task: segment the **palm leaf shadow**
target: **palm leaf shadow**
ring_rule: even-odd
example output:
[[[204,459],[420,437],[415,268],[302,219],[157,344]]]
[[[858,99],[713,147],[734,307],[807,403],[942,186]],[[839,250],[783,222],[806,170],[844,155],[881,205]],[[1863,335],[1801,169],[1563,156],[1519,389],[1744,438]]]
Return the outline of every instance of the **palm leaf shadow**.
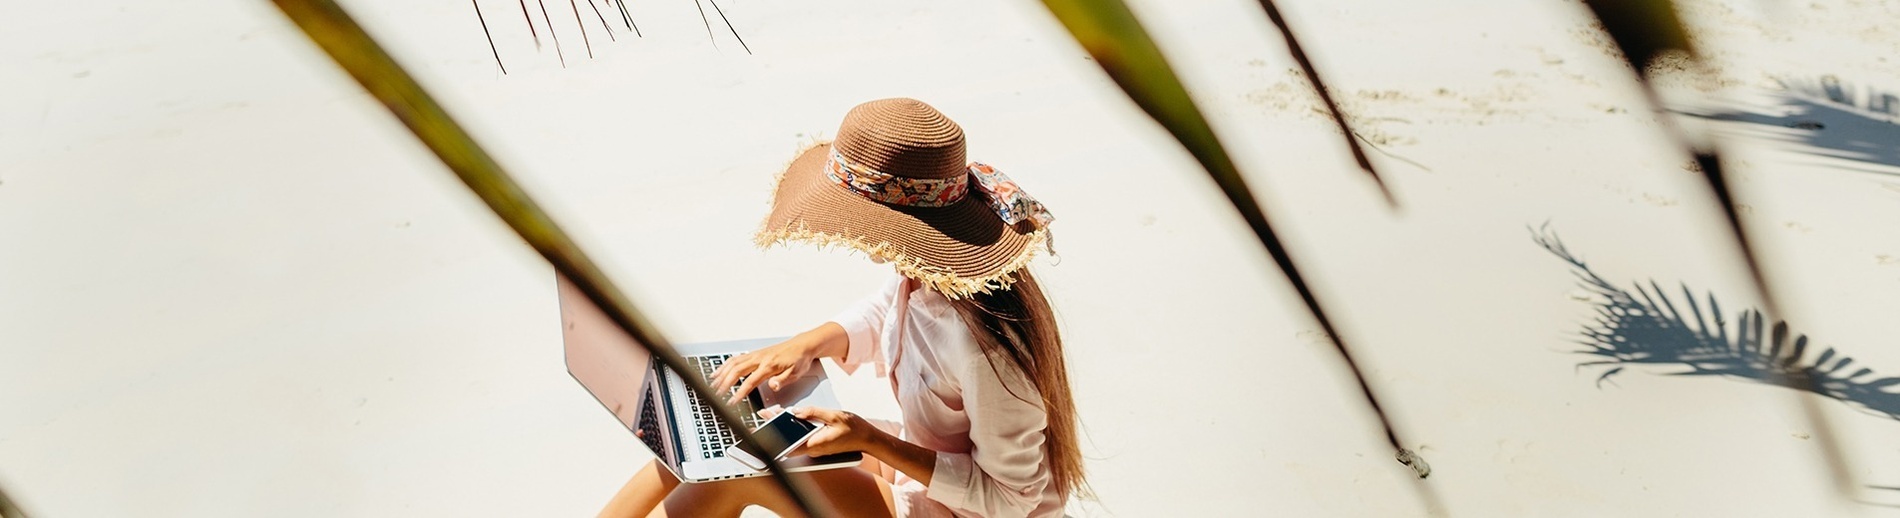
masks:
[[[1900,394],[1884,390],[1900,384],[1900,377],[1878,377],[1871,368],[1858,367],[1852,358],[1830,346],[1810,356],[1810,338],[1793,332],[1784,320],[1767,326],[1760,311],[1751,307],[1734,312],[1734,321],[1725,320],[1723,310],[1712,292],[1699,297],[1685,284],[1679,284],[1679,299],[1653,280],[1623,289],[1593,272],[1585,261],[1568,250],[1547,225],[1532,231],[1534,242],[1571,266],[1580,286],[1594,294],[1595,316],[1583,326],[1578,342],[1585,347],[1574,352],[1594,358],[1578,364],[1577,369],[1602,368],[1596,380],[1599,387],[1634,365],[1673,369],[1660,372],[1665,375],[1724,377],[1815,393],[1844,403],[1871,414],[1900,421]]]
[[[1781,90],[1775,95],[1771,106],[1711,111],[1680,110],[1676,113],[1709,120],[1750,123],[1754,125],[1745,134],[1772,140],[1807,145],[1811,154],[1880,165],[1900,167],[1900,91],[1844,81],[1834,75],[1824,75],[1817,78],[1775,78]],[[1873,170],[1882,174],[1895,175],[1890,171]]]

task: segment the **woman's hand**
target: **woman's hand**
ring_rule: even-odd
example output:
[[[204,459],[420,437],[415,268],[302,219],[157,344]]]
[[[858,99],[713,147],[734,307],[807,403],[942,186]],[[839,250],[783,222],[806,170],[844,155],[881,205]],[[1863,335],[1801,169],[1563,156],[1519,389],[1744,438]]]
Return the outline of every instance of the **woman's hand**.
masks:
[[[807,407],[797,407],[787,410],[794,415],[809,421],[823,423],[824,427],[814,433],[794,454],[816,456],[852,452],[870,452],[874,450],[883,432],[864,419],[850,412],[838,410]]]
[[[905,441],[871,425],[868,421],[852,413],[838,410],[799,407],[788,410],[796,416],[811,421],[824,423],[825,427],[817,431],[792,454],[817,456],[856,451],[869,455],[928,486],[933,477],[938,452]]]
[[[848,346],[848,339],[843,328],[837,324],[829,322],[778,344],[732,357],[713,373],[711,380],[714,390],[725,391],[737,385],[738,389],[730,394],[727,404],[735,404],[762,384],[776,390],[790,380],[804,375],[819,357],[840,357]]]

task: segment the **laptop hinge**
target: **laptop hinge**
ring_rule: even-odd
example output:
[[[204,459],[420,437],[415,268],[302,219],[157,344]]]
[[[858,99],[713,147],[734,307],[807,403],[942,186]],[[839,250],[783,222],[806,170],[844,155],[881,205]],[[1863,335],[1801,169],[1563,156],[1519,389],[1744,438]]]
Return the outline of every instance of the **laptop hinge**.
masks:
[[[664,411],[668,418],[667,426],[671,427],[673,457],[678,465],[682,465],[687,461],[683,445],[685,441],[684,433],[678,425],[681,421],[679,417],[674,411],[675,407],[672,400],[671,379],[672,371],[656,360],[652,365],[655,373],[659,375],[660,387],[659,391],[665,404]]]

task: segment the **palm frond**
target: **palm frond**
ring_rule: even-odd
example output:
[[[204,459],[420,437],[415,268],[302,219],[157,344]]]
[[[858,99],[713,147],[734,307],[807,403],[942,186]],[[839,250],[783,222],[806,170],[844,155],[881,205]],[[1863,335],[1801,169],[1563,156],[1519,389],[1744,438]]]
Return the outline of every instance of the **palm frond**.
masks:
[[[1411,467],[1420,479],[1430,475],[1430,467],[1406,447],[1353,356],[1287,252],[1241,174],[1161,52],[1125,4],[1119,0],[1044,0],[1045,5],[1114,81],[1140,107],[1170,133],[1197,160],[1237,210],[1301,298],[1358,383],[1365,401],[1382,425],[1385,436],[1394,449],[1397,460]],[[1423,489],[1430,505],[1436,501]]]
[[[1372,180],[1389,206],[1397,206],[1396,200],[1362,148],[1354,130],[1332,96],[1329,89],[1277,6],[1272,0],[1259,0],[1271,23],[1280,31],[1289,52],[1303,72],[1340,130],[1351,153],[1357,164]]]
[[[1698,147],[1685,130],[1666,113],[1658,92],[1650,80],[1650,64],[1668,52],[1681,52],[1693,58],[1697,54],[1672,0],[1584,0],[1585,5],[1601,23],[1625,61],[1635,73],[1646,101],[1664,129],[1665,136],[1677,147],[1690,155],[1722,213],[1732,238],[1762,301],[1763,311],[1771,315],[1781,315],[1775,296],[1759,261],[1759,251],[1748,235],[1718,151],[1713,147]],[[1847,459],[1832,431],[1832,425],[1809,398],[1797,398],[1802,411],[1813,430],[1815,441],[1822,448],[1824,459],[1835,487],[1839,493],[1852,499],[1856,485],[1847,464]]]
[[[610,25],[605,18],[598,5],[594,0],[586,0],[590,3],[590,8],[596,13],[598,21],[599,21],[609,36],[611,41],[617,41],[612,30]]]
[[[557,56],[562,67],[566,69],[564,54],[558,36],[558,32],[554,29],[551,18],[548,13],[544,0],[537,0],[540,9],[543,13],[543,20],[548,29],[551,38],[554,42],[556,48]]]
[[[720,7],[717,5],[716,0],[705,0],[714,7],[717,14],[728,28],[731,33],[740,44],[748,55],[752,53],[748,46],[736,31],[729,19]]]
[[[1634,71],[1653,112],[1664,113],[1662,103],[1650,79],[1650,64],[1665,53],[1680,52],[1692,57],[1697,54],[1671,0],[1585,0],[1585,4],[1599,21],[1628,66]],[[1667,117],[1659,117],[1672,143],[1690,154],[1724,213],[1725,219],[1737,244],[1757,289],[1763,294],[1764,304],[1771,314],[1776,308],[1758,261],[1757,254],[1746,233],[1722,168],[1722,162],[1716,150],[1697,146],[1682,128]]]
[[[506,76],[507,72],[505,66],[502,62],[492,36],[480,9],[479,4],[476,0],[470,0],[479,21],[496,62],[502,73]]]
[[[541,49],[541,43],[529,12],[524,0],[518,0],[518,3],[524,16],[526,22],[537,50]]]
[[[1547,227],[1533,230],[1533,241],[1570,265],[1581,286],[1595,295],[1595,317],[1580,330],[1578,353],[1591,357],[1578,365],[1605,369],[1595,378],[1599,386],[1632,366],[1655,367],[1664,375],[1724,377],[1808,392],[1837,400],[1874,415],[1900,420],[1900,394],[1885,390],[1900,384],[1900,377],[1878,377],[1872,368],[1858,367],[1854,360],[1832,346],[1810,356],[1810,337],[1795,332],[1785,320],[1768,325],[1764,313],[1751,307],[1733,312],[1734,321],[1727,321],[1713,292],[1698,295],[1686,285],[1679,285],[1680,296],[1673,296],[1655,281],[1622,288],[1595,273],[1585,262],[1565,248],[1556,234]]]
[[[1639,75],[1646,74],[1647,65],[1660,56],[1671,51],[1693,51],[1688,34],[1671,0],[1585,0],[1584,4],[1601,23],[1604,30],[1611,38],[1625,60]]]
[[[643,38],[643,37],[626,6],[626,0],[615,0],[615,5],[617,6],[626,27],[636,33],[636,38]]]
[[[587,54],[589,59],[593,59],[594,55],[591,48],[591,43],[587,35],[583,20],[576,4],[576,0],[569,0],[571,9],[576,20],[577,27],[580,31]]]
[[[512,230],[547,260],[558,274],[571,281],[624,332],[651,353],[655,359],[676,372],[691,372],[695,370],[591,259],[425,89],[332,0],[273,0],[274,4],[316,44],[371,95],[380,101]],[[761,456],[773,478],[808,516],[833,516],[824,500],[809,497],[816,494],[805,480],[787,477],[780,461]],[[748,429],[734,408],[722,403],[712,405],[716,417],[730,429]],[[722,401],[702,378],[691,376],[679,377],[694,394],[707,401]]]
[[[26,518],[28,516],[4,490],[0,488],[0,518]]]
[[[699,13],[702,19],[702,23],[708,36],[710,43],[711,41],[715,47],[717,47],[717,43],[711,28],[709,19],[705,14],[703,5],[700,0],[694,0]]]

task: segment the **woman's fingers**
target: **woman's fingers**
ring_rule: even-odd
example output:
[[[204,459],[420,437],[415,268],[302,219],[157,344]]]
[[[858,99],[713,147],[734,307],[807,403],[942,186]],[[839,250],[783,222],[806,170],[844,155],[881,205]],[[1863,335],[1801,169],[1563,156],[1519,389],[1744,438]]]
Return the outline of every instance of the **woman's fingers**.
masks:
[[[747,359],[738,362],[722,365],[722,369],[731,368],[722,374],[717,373],[712,382],[713,387],[718,391],[729,391],[751,379],[766,379],[775,373],[765,361]],[[749,393],[749,390],[739,392],[743,398],[743,394]]]
[[[786,383],[790,380],[801,375],[803,368],[787,368],[776,375],[771,377],[768,384],[773,390],[778,390]]]
[[[828,424],[841,424],[846,421],[846,417],[844,413],[838,410],[810,407],[796,407],[789,410],[796,416],[806,420],[822,422]]]
[[[784,412],[785,411],[781,405],[775,404],[756,412],[757,416],[763,419],[769,420]]]
[[[733,356],[725,363],[715,370],[711,380],[713,388],[720,390],[727,390],[737,382],[738,373],[744,371],[752,362],[749,354]]]
[[[819,456],[842,452],[836,443],[841,431],[833,428],[827,428],[813,433],[812,437],[793,451],[791,455]]]
[[[771,377],[774,373],[769,371],[768,367],[764,365],[760,365],[749,374],[746,375],[740,383],[738,389],[728,398],[727,403],[735,405],[759,385]]]

